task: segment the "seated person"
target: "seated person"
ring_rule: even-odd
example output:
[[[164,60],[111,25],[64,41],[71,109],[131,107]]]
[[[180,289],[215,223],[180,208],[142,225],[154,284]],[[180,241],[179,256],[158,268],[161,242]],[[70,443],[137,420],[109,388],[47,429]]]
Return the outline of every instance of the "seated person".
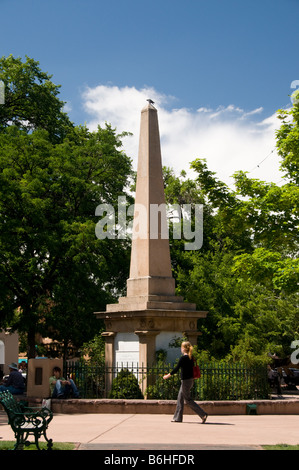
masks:
[[[61,369],[58,367],[53,367],[53,376],[49,380],[51,395],[52,398],[68,398],[71,394],[75,398],[79,398],[79,393],[77,387],[72,379],[67,380],[61,376]]]
[[[281,395],[282,391],[281,390],[281,382],[279,374],[275,371],[274,372],[269,364],[267,365],[268,381],[271,387],[276,387],[277,391],[277,394]]]
[[[0,385],[0,392],[4,391],[8,391],[12,394],[17,395],[21,395],[24,393],[25,389],[25,384],[24,379],[22,375],[19,371],[18,365],[15,363],[13,363],[8,366],[10,372],[9,376],[5,380],[3,385]]]

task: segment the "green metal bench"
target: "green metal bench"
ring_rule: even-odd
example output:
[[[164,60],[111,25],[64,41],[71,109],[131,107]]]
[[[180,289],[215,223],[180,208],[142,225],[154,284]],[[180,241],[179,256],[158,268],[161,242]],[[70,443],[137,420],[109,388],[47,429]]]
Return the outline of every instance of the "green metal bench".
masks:
[[[46,431],[51,420],[53,417],[52,411],[47,408],[30,408],[26,407],[21,403],[19,403],[9,391],[0,392],[0,402],[6,412],[8,417],[8,421],[14,433],[16,440],[14,450],[22,450],[25,444],[27,446],[31,444],[27,439],[29,435],[34,435],[35,440],[35,444],[38,450],[40,450],[38,439],[43,435],[47,443],[47,449],[51,451],[53,444],[52,439],[48,439],[46,435]]]

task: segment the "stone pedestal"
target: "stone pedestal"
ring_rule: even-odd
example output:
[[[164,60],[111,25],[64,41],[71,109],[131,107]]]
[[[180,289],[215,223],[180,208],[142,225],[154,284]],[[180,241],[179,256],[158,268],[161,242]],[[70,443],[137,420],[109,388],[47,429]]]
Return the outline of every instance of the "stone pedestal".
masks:
[[[104,320],[107,331],[103,333],[106,343],[105,356],[106,366],[111,367],[115,362],[115,342],[118,333],[134,333],[139,344],[139,352],[138,361],[140,366],[144,366],[151,365],[155,360],[156,345],[157,337],[162,333],[169,332],[178,337],[182,336],[186,336],[192,344],[197,344],[197,338],[200,334],[197,329],[197,325],[198,319],[206,317],[207,312],[196,311],[195,308],[192,310],[183,309],[173,310],[159,309],[127,310],[109,311],[96,313],[97,318]],[[167,349],[168,344],[164,344],[164,348]],[[132,356],[132,361],[122,361],[125,362],[134,362]],[[114,304],[120,308],[119,304]],[[193,304],[184,304],[188,306]]]
[[[41,358],[35,359],[29,359],[28,364],[27,387],[27,397],[37,397],[46,398],[50,396],[50,391],[49,380],[53,373],[53,368],[57,366],[63,370],[63,360],[59,358],[55,359]]]

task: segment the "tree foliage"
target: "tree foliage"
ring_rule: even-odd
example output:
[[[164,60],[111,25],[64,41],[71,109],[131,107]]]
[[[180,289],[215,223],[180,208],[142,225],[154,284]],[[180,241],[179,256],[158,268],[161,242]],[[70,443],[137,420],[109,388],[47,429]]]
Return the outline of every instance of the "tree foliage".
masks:
[[[198,345],[213,358],[231,360],[244,360],[251,362],[258,359],[266,361],[268,351],[278,351],[282,354],[291,354],[290,343],[299,337],[298,290],[299,283],[298,238],[298,213],[299,189],[298,183],[299,139],[298,104],[288,111],[278,111],[283,124],[277,135],[277,147],[281,158],[281,169],[284,173],[285,183],[281,186],[251,178],[243,171],[234,173],[235,189],[231,189],[209,170],[205,159],[195,159],[190,166],[198,174],[194,181],[184,181],[167,172],[166,179],[172,179],[167,191],[168,201],[181,200],[186,188],[192,188],[198,196],[194,201],[204,202],[204,242],[201,250],[185,253],[175,242],[171,242],[172,259],[176,261],[173,267],[177,284],[177,292],[190,302],[195,302],[199,310],[209,310],[207,318],[200,321],[198,326],[202,334]],[[172,189],[176,194],[170,194]]]
[[[119,195],[126,194],[126,188],[131,170],[131,161],[121,149],[121,137],[109,124],[91,133],[86,127],[70,125],[67,118],[61,112],[61,104],[57,97],[57,87],[50,83],[49,77],[38,70],[37,63],[28,58],[25,64],[10,57],[0,63],[7,79],[16,80],[17,84],[9,84],[1,122],[0,136],[0,307],[2,328],[9,321],[10,326],[28,335],[29,357],[34,357],[35,333],[78,346],[93,336],[99,327],[92,312],[103,309],[106,303],[113,300],[113,295],[122,290],[128,269],[128,252],[126,240],[116,240],[112,247],[106,239],[100,240],[95,237],[95,208],[104,201],[113,204]],[[43,99],[52,101],[53,107],[46,106]],[[39,98],[46,107],[39,107]],[[24,83],[19,84],[17,78]]]
[[[52,76],[40,69],[38,62],[33,59],[26,56],[26,61],[22,61],[20,57],[16,58],[12,55],[0,58],[0,79],[4,84],[5,105],[0,107],[0,131],[12,125],[27,131],[34,129],[42,129],[47,130],[49,137],[52,142],[62,141],[65,136],[73,126],[67,115],[63,110],[65,103],[58,98],[60,86],[54,84],[51,80]]]

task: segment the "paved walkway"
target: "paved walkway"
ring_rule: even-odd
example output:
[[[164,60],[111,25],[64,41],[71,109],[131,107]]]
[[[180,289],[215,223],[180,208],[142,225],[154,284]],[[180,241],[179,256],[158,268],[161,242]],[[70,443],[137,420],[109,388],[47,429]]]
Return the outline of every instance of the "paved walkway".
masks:
[[[260,449],[260,445],[273,444],[299,444],[299,415],[245,415],[209,416],[207,422],[203,425],[196,415],[185,415],[183,423],[172,423],[170,415],[147,414],[55,414],[47,433],[54,442],[73,442],[78,443],[78,450],[141,450],[146,449],[153,450],[244,449]],[[0,440],[14,440],[13,432],[7,422],[6,414],[0,410]]]

